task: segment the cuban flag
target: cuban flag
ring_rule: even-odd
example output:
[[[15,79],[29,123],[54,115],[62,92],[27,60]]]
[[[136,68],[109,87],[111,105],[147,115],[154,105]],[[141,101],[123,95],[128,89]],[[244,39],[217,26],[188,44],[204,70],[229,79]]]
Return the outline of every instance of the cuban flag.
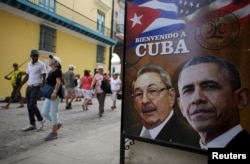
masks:
[[[135,1],[128,2],[127,23],[127,36],[126,41],[128,46],[134,46],[135,44],[135,38],[156,35],[165,34],[175,31],[173,30],[177,30],[185,28],[185,21],[178,19],[178,1],[180,0],[133,0]]]
[[[127,47],[131,47],[136,45],[136,38],[158,35],[166,34],[185,28],[188,23],[194,23],[199,18],[211,12],[218,10],[225,10],[235,15],[239,20],[241,29],[249,22],[250,18],[250,0],[133,0],[128,2],[127,9],[127,13],[126,24],[127,28],[126,39],[126,43]]]

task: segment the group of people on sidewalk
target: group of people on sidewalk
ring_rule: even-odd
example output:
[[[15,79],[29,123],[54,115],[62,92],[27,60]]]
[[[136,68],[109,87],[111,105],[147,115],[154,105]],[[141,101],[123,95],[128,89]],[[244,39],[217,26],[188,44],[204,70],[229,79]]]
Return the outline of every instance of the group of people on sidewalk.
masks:
[[[17,63],[13,63],[13,70],[10,74],[5,76],[4,78],[11,81],[11,84],[13,88],[11,95],[7,104],[1,107],[8,110],[10,104],[15,100],[18,99],[21,104],[19,108],[25,107],[23,98],[20,91],[23,85],[27,82],[27,86],[25,96],[27,105],[29,120],[29,125],[21,130],[23,131],[40,130],[44,127],[45,119],[51,122],[52,126],[52,131],[45,137],[45,141],[50,141],[57,138],[57,132],[63,126],[59,119],[58,110],[59,103],[65,98],[66,104],[66,109],[72,109],[72,103],[75,98],[80,102],[79,91],[80,91],[84,98],[83,105],[82,103],[83,110],[88,110],[88,105],[92,103],[93,94],[96,96],[99,104],[99,116],[102,117],[104,110],[104,106],[106,94],[101,88],[101,83],[103,79],[110,81],[112,90],[112,98],[113,102],[112,109],[116,109],[116,99],[117,91],[121,90],[121,80],[117,78],[119,73],[115,73],[112,78],[104,72],[102,66],[98,66],[98,72],[92,77],[89,70],[85,70],[81,80],[79,74],[77,77],[77,83],[75,84],[76,77],[73,71],[76,67],[73,65],[69,65],[68,71],[63,74],[61,67],[61,59],[57,56],[49,55],[49,63],[50,71],[47,73],[46,65],[39,60],[39,50],[31,50],[30,55],[31,61],[27,64],[26,71],[20,69]],[[54,88],[49,98],[45,98],[41,113],[37,105],[37,100],[40,95],[40,89],[46,85],[52,86]]]

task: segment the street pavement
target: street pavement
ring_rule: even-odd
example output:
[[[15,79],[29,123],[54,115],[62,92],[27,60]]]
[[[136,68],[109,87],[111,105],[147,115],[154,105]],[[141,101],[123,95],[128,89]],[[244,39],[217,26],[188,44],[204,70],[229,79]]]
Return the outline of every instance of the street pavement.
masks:
[[[0,164],[70,164],[119,164],[120,146],[120,133],[121,111],[121,101],[117,99],[117,109],[113,110],[110,108],[112,104],[111,98],[108,94],[105,101],[105,111],[101,119],[98,114],[98,103],[96,98],[93,98],[93,105],[90,105],[88,111],[82,111],[82,102],[72,102],[73,109],[69,110],[65,110],[65,102],[60,103],[59,108],[59,117],[63,124],[62,128],[58,132],[58,139],[50,141],[44,141],[44,138],[50,133],[52,125],[47,121],[43,130],[39,131],[33,131],[23,132],[21,129],[29,124],[27,108],[15,108],[20,105],[16,103],[11,104],[9,110],[3,109],[0,110]],[[43,101],[38,101],[38,104],[40,111],[42,108]],[[0,103],[1,106],[6,103]]]

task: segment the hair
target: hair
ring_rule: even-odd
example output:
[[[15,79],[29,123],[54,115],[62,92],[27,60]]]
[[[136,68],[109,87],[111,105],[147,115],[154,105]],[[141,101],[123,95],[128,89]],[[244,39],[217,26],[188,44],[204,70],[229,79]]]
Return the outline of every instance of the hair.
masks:
[[[84,76],[90,76],[90,71],[88,70],[84,70]]]
[[[133,85],[134,83],[140,75],[141,75],[145,73],[151,72],[155,72],[155,73],[159,74],[163,82],[166,86],[168,88],[172,88],[171,78],[170,77],[169,73],[160,66],[158,65],[152,64],[148,64],[150,65],[147,65],[139,70],[137,73],[137,78],[133,81]]]
[[[231,85],[234,90],[239,89],[241,86],[240,76],[239,72],[233,64],[226,60],[222,58],[215,56],[206,56],[202,55],[204,56],[199,56],[189,59],[184,65],[181,69],[179,74],[179,78],[177,79],[180,79],[181,72],[188,67],[194,65],[205,63],[212,63],[217,65],[219,69],[219,73],[220,72],[226,76],[229,80]]]
[[[13,63],[13,67],[18,67],[18,64],[17,63]]]
[[[61,69],[61,64],[57,62],[57,61],[53,59],[55,62],[55,67],[59,69]]]

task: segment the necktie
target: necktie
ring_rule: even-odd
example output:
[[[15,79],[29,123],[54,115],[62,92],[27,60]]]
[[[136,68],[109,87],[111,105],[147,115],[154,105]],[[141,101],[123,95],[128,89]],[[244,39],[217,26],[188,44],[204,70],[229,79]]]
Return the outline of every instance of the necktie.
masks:
[[[146,129],[146,131],[145,129],[142,135],[142,137],[149,138],[151,138],[151,136],[149,132],[150,131]]]

